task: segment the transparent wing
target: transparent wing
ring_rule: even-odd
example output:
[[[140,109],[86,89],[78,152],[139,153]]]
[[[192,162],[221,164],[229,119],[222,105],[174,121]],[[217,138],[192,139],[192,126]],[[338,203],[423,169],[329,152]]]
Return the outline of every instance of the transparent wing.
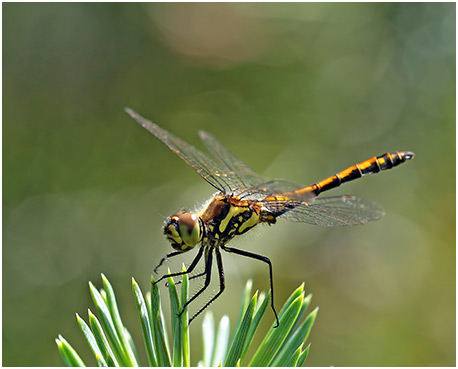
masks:
[[[364,224],[371,221],[380,219],[384,214],[383,209],[376,203],[362,199],[356,196],[347,195],[342,196],[315,198],[308,202],[286,201],[277,201],[270,203],[265,203],[264,206],[274,212],[283,209],[282,213],[280,217],[290,221],[301,222],[327,227],[334,227]]]
[[[199,135],[206,146],[213,156],[219,160],[221,164],[234,182],[239,190],[257,185],[266,181],[244,162],[239,159],[234,155],[216,139],[210,134],[204,131],[199,131]]]
[[[226,167],[218,164],[204,153],[162,128],[148,120],[142,117],[137,112],[125,107],[125,111],[139,124],[146,129],[164,143],[190,166],[204,179],[215,188],[222,192],[230,192],[239,185],[238,178],[232,173],[228,173]]]
[[[283,196],[294,202],[308,202],[316,196],[313,192],[295,192],[298,190],[304,188],[304,186],[281,179],[273,179],[264,182],[252,187],[247,188],[239,193],[238,194],[241,198],[249,200],[261,201],[268,196]]]

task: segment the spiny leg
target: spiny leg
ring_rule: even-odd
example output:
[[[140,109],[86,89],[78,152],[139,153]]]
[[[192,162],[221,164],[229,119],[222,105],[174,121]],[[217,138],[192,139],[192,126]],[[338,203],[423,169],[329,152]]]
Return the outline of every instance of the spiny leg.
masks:
[[[206,278],[204,284],[204,286],[193,296],[185,303],[181,311],[177,316],[181,316],[185,310],[188,305],[193,301],[208,288],[209,285],[211,280],[212,262],[213,257],[212,252],[213,252],[213,248],[211,247],[206,253],[205,257],[206,259],[205,272]]]
[[[181,251],[175,251],[168,254],[164,257],[163,257],[159,263],[154,269],[154,273],[157,273],[158,268],[161,267],[165,260],[166,260],[174,256],[183,254],[183,252]]]
[[[203,254],[204,249],[205,248],[201,247],[198,252],[198,253],[195,258],[187,269],[187,270],[181,272],[171,273],[163,276],[158,280],[153,283],[156,284],[160,282],[162,280],[166,278],[171,277],[182,275],[192,272],[200,260]]]
[[[223,265],[222,261],[221,254],[218,248],[216,248],[215,251],[218,268],[220,283],[220,288],[219,292],[208,301],[189,321],[190,324],[192,320],[193,320],[201,313],[213,302],[222,294],[225,288],[225,283]]]
[[[224,246],[220,246],[224,251],[229,252],[243,256],[251,258],[262,261],[268,264],[269,268],[270,283],[271,295],[271,307],[274,313],[277,322],[275,328],[279,326],[279,321],[278,316],[276,310],[274,306],[274,298],[273,277],[273,273],[272,264],[269,258],[266,257],[261,255],[229,247]]]
[[[189,277],[189,280],[195,279],[203,276],[206,274],[206,271],[203,271],[203,272]],[[174,283],[176,284],[174,285],[178,285],[182,283],[182,280],[180,280]]]

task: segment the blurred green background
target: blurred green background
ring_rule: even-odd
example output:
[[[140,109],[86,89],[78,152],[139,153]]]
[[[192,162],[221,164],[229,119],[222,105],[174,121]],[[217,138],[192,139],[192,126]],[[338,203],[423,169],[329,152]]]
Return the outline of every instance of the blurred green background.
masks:
[[[164,216],[203,203],[214,190],[163,145],[123,113],[126,105],[202,149],[196,130],[205,129],[221,140],[229,149],[266,177],[282,177],[307,186],[355,163],[392,150],[412,150],[417,158],[395,169],[342,186],[329,195],[354,194],[379,202],[386,210],[385,218],[362,227],[327,229],[282,221],[272,227],[260,227],[230,245],[269,256],[274,262],[277,307],[303,280],[320,310],[311,338],[312,345],[307,366],[455,366],[455,3],[324,4],[3,4],[3,365],[10,366],[62,365],[53,339],[61,332],[92,366],[94,362],[74,318],[75,311],[84,317],[91,304],[87,283],[90,279],[100,287],[100,272],[105,273],[115,287],[125,324],[131,331],[143,356],[142,340],[131,289],[132,275],[147,291],[153,266],[171,249],[161,230]],[[233,322],[238,315],[239,301],[246,279],[254,278],[254,288],[268,290],[267,267],[261,263],[224,253],[228,290],[211,307],[217,319],[227,313]],[[200,357],[200,316],[192,326],[193,365]],[[260,334],[270,326],[273,316],[268,310]],[[209,295],[192,307],[197,311]],[[188,263],[195,253],[182,258]],[[178,268],[180,260],[168,266]],[[203,281],[192,286],[194,292]]]

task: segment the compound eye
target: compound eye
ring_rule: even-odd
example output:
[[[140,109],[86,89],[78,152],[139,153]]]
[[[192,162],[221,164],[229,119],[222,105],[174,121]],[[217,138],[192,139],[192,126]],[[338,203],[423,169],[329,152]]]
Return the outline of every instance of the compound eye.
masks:
[[[197,215],[193,213],[189,212],[182,212],[177,214],[178,218],[178,224],[181,236],[184,243],[189,247],[193,247],[200,242],[201,238],[201,227],[199,219]]]
[[[179,251],[186,251],[190,249],[200,242],[202,234],[201,226],[199,218],[193,213],[183,211],[174,215],[168,220],[164,226],[164,233],[171,243],[173,248]]]

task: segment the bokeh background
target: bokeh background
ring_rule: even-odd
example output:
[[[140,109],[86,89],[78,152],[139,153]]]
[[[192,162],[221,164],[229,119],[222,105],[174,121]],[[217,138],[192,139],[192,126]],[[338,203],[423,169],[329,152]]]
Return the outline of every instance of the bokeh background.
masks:
[[[328,229],[282,221],[273,227],[262,227],[233,242],[232,246],[263,254],[273,259],[278,308],[303,280],[320,311],[310,339],[312,346],[307,366],[455,366],[455,3],[328,4],[35,4],[3,3],[3,364],[9,366],[62,365],[53,339],[61,332],[91,365],[95,365],[74,317],[75,311],[84,317],[91,304],[87,284],[89,280],[101,287],[100,272],[107,275],[115,287],[125,324],[131,331],[143,356],[141,335],[131,291],[132,275],[147,291],[152,268],[170,248],[161,231],[163,217],[183,208],[192,209],[207,199],[214,190],[162,144],[132,121],[122,110],[127,105],[202,149],[196,130],[205,129],[220,139],[229,149],[266,177],[282,177],[307,186],[359,161],[388,151],[413,150],[417,158],[397,168],[344,185],[331,194],[356,194],[384,205],[386,217],[363,227]],[[259,262],[224,254],[228,290],[211,308],[217,320],[225,313],[235,322],[245,280],[253,277],[255,289],[268,290],[267,267]],[[195,366],[200,356],[200,317],[192,326],[192,361]],[[265,332],[274,318],[269,310],[259,333]],[[181,260],[168,266],[179,268]]]

